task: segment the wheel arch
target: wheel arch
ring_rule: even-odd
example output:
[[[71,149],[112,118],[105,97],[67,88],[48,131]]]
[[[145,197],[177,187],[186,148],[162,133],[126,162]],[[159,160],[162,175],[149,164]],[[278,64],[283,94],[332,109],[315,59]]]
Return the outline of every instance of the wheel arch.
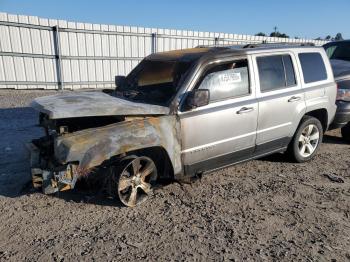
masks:
[[[327,131],[328,127],[328,113],[327,109],[323,108],[318,109],[314,110],[307,112],[306,112],[304,116],[310,116],[315,118],[319,120],[321,123],[323,129],[323,133]],[[302,120],[303,119],[301,119],[300,124]]]
[[[55,153],[63,164],[74,161],[79,163],[79,168],[88,170],[99,166],[105,162],[136,151],[156,152],[163,156],[162,160],[170,161],[174,174],[181,174],[182,170],[180,127],[176,118],[173,115],[169,116],[138,118],[104,127],[92,129],[60,138],[55,147]]]
[[[142,148],[135,150],[128,151],[118,155],[112,156],[109,160],[105,161],[104,165],[107,165],[111,163],[121,162],[134,156],[145,156],[151,158],[155,162],[157,169],[158,174],[161,179],[174,179],[174,168],[171,160],[169,155],[167,151],[164,147],[160,146],[152,146],[148,147]]]

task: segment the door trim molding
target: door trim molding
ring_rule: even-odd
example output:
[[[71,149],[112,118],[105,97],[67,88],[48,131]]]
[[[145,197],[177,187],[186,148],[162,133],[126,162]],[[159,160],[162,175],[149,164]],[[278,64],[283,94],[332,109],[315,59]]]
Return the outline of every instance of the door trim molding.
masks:
[[[292,125],[292,122],[287,122],[289,123],[286,123],[278,125],[271,127],[265,129],[257,130],[257,134],[263,133],[264,132],[273,130],[279,128],[287,126]]]
[[[184,166],[185,176],[193,176],[199,173],[205,173],[210,172],[236,164],[247,161],[259,158],[275,153],[280,152],[284,152],[292,138],[290,137],[284,137],[263,144],[237,151],[222,155]]]
[[[243,135],[233,137],[225,139],[224,139],[210,143],[205,144],[200,146],[193,147],[185,150],[182,150],[181,153],[189,153],[191,152],[200,150],[214,146],[224,143],[243,138],[256,134],[256,131],[248,133],[247,133]]]

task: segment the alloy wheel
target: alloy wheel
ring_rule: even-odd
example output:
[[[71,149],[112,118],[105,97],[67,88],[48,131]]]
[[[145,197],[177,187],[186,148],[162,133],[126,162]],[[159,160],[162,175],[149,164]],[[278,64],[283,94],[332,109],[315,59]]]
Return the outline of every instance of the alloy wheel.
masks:
[[[310,124],[304,128],[299,138],[298,143],[298,147],[300,155],[305,158],[309,157],[314,153],[318,146],[320,138],[320,132],[318,128],[315,124]]]
[[[129,161],[129,162],[122,171],[117,182],[118,186],[118,195],[121,202],[125,205],[130,207],[134,207],[146,201],[153,191],[153,187],[157,179],[157,171],[156,166],[150,158],[146,157],[137,157]]]

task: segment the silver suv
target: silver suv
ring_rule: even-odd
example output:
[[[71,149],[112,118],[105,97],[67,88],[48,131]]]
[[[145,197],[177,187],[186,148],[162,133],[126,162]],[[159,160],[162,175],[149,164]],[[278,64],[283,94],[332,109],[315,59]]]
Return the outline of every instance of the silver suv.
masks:
[[[45,194],[73,188],[77,179],[92,173],[99,174],[98,179],[110,189],[110,193],[119,198],[122,203],[132,207],[145,201],[159,179],[181,179],[195,176],[215,169],[278,152],[287,152],[298,162],[308,161],[315,155],[325,133],[335,114],[336,86],[328,58],[323,48],[308,46],[278,46],[250,45],[242,47],[204,47],[153,54],[145,58],[127,77],[116,76],[117,89],[101,92],[75,92],[38,98],[31,105],[40,112],[40,124],[46,129],[46,136],[31,142],[33,185],[43,189]]]

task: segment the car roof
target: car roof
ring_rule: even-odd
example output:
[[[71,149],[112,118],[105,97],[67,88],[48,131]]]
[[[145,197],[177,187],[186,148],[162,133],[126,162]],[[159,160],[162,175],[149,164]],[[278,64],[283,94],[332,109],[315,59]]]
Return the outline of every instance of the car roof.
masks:
[[[340,44],[346,43],[350,43],[350,40],[341,40],[339,41],[335,41],[329,42],[323,45],[326,46],[330,46]]]
[[[304,50],[316,49],[314,50],[322,49],[322,47],[316,47],[312,45],[308,44],[302,45],[290,45],[278,43],[279,44],[253,44],[243,45],[221,46],[209,47],[211,46],[201,46],[194,48],[185,49],[163,52],[155,53],[148,56],[145,60],[168,61],[177,61],[190,62],[203,57],[210,58],[218,56],[229,55],[233,55],[238,56],[250,54],[254,53],[275,52],[279,52],[288,50],[293,49],[306,49]]]

